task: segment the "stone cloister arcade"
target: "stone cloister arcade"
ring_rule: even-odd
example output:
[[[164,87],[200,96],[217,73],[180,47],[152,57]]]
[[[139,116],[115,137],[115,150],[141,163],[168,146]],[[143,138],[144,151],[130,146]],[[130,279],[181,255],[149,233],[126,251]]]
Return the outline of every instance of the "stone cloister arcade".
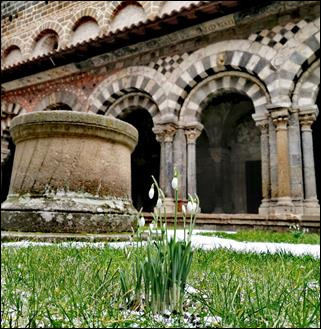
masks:
[[[47,91],[29,101],[25,94],[15,92],[4,94],[2,108],[2,164],[10,163],[10,139],[8,131],[11,117],[24,112],[41,111],[61,108],[89,112],[118,118],[133,124],[140,132],[139,143],[132,157],[132,198],[136,207],[150,212],[157,201],[146,198],[151,181],[150,175],[157,177],[166,197],[166,205],[170,212],[173,208],[173,192],[170,184],[175,166],[180,173],[180,199],[186,200],[189,194],[199,194],[203,213],[257,213],[269,215],[290,214],[319,216],[320,185],[315,178],[320,176],[320,99],[319,18],[303,26],[299,36],[288,41],[291,45],[277,50],[267,45],[246,39],[221,41],[201,48],[187,55],[173,71],[166,76],[150,65],[137,65],[126,67],[97,80],[89,92],[84,92],[87,77],[82,77],[76,86],[66,79],[60,83],[49,87]]]

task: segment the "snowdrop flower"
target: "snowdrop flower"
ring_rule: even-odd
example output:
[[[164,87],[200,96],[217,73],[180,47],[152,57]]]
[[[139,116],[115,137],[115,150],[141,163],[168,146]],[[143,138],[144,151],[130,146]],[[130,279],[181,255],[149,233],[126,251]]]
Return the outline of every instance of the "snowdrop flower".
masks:
[[[186,209],[185,205],[182,205],[182,212],[185,216],[186,213]]]
[[[194,208],[194,203],[190,201],[188,201],[187,206],[187,210],[189,213],[193,212]]]
[[[148,194],[150,199],[153,199],[154,195],[154,185],[153,183],[150,189]]]
[[[150,223],[149,226],[150,230],[154,230],[156,227],[157,226],[153,223]]]
[[[156,206],[156,208],[161,208],[162,206],[162,200],[159,198],[158,198]]]
[[[173,189],[176,190],[177,190],[178,186],[178,178],[177,177],[173,177],[172,182],[171,184]]]
[[[138,223],[139,227],[143,227],[145,224],[145,220],[143,216],[138,220]]]

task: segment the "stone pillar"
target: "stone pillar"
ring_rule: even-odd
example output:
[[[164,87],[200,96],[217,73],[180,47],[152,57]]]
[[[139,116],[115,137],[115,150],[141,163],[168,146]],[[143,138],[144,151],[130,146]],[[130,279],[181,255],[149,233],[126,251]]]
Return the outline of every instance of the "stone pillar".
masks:
[[[262,186],[262,202],[259,208],[259,214],[268,214],[269,212],[271,193],[270,170],[270,162],[269,139],[269,123],[267,119],[256,121],[256,125],[260,128],[261,134],[261,164]]]
[[[203,127],[200,123],[198,126],[192,127],[188,127],[185,129],[185,133],[187,141],[187,190],[189,194],[193,195],[197,193],[196,170],[196,140],[200,135]]]
[[[180,175],[179,178],[179,198],[184,201],[187,197],[186,188],[186,138],[183,127],[182,129],[180,126],[177,130],[174,140],[174,167],[178,170]]]
[[[272,116],[273,122],[276,128],[276,140],[277,162],[277,172],[278,192],[277,203],[275,209],[275,213],[284,213],[293,212],[293,204],[291,198],[290,170],[289,163],[288,131],[287,124],[288,126],[288,118],[289,112],[287,108],[279,107],[272,110]]]
[[[291,170],[291,195],[292,201],[295,207],[295,212],[299,214],[303,214],[303,188],[302,165],[301,142],[300,133],[300,129],[298,113],[298,109],[291,109],[289,120],[289,125],[288,129],[289,133],[289,163]]]
[[[270,185],[271,195],[271,200],[270,204],[271,206],[275,204],[276,204],[277,200],[278,193],[277,178],[277,161],[276,140],[276,131],[271,117],[268,118],[269,130],[269,146],[270,168],[270,179],[271,187]]]
[[[314,111],[305,110],[300,113],[300,121],[302,137],[302,143],[304,171],[304,190],[305,194],[304,205],[304,213],[307,214],[320,215],[320,207],[317,199],[316,186],[315,170],[314,163],[313,144],[311,124],[316,120],[316,115]]]
[[[161,144],[160,169],[160,173],[159,184],[165,195],[165,206],[168,212],[172,212],[174,208],[173,192],[171,186],[171,181],[173,177],[173,142],[174,136],[176,132],[176,127],[174,124],[168,123],[169,124],[159,125],[153,128],[154,133],[156,134],[156,138]]]

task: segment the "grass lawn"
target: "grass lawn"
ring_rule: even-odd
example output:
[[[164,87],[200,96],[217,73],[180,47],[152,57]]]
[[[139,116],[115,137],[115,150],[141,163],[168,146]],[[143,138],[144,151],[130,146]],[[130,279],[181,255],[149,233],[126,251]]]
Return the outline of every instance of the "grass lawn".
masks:
[[[316,233],[289,232],[274,232],[270,231],[254,230],[245,231],[239,231],[234,234],[227,233],[223,232],[204,232],[198,233],[199,235],[210,236],[214,236],[218,237],[231,239],[239,241],[258,242],[273,242],[278,243],[285,242],[283,243],[308,244],[320,244],[320,235]]]
[[[131,255],[122,250],[107,248],[96,249],[88,247],[80,249],[54,246],[20,248],[2,247],[1,278],[1,327],[82,327],[86,328],[101,327],[165,327],[156,317],[146,311],[143,316],[137,316],[123,312],[118,269],[123,268],[131,270],[131,260],[136,252],[145,253],[144,249],[131,249]],[[191,271],[187,281],[197,292],[187,294],[190,305],[186,312],[197,314],[201,318],[210,315],[222,318],[214,326],[241,328],[293,327],[302,328],[320,326],[320,261],[309,256],[297,257],[284,254],[246,254],[220,249],[213,251],[195,250]],[[185,326],[177,320],[173,327]]]

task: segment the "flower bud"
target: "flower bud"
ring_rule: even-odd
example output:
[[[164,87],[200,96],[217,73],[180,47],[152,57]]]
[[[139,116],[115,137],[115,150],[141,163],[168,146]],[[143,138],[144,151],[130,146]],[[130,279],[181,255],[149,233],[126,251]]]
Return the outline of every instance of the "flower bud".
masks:
[[[155,228],[155,224],[154,223],[150,223],[149,226],[150,230],[154,230]]]
[[[143,227],[145,224],[145,220],[143,216],[138,220],[138,223],[139,227]]]
[[[178,178],[177,177],[173,177],[171,184],[173,189],[176,190],[177,190],[178,186]]]
[[[190,201],[188,201],[187,206],[187,210],[190,214],[191,213],[194,211],[194,203]]]
[[[159,198],[158,198],[156,206],[156,208],[161,208],[162,206],[162,200]]]
[[[182,205],[182,212],[185,216],[186,213],[186,209],[185,205]]]
[[[150,199],[153,199],[154,195],[154,185],[153,183],[150,189],[148,194]]]

